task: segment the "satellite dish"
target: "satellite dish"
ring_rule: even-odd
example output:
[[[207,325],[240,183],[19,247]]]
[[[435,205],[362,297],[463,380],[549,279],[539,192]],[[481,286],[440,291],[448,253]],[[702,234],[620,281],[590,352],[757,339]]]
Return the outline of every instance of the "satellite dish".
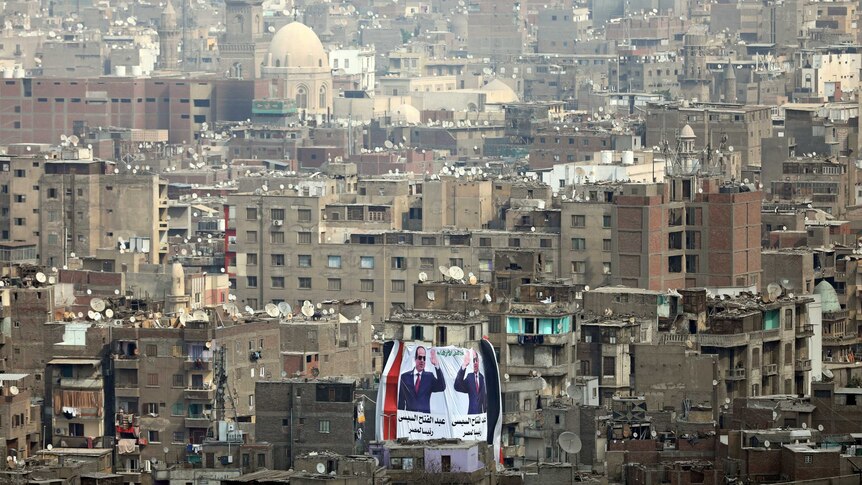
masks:
[[[730,398],[725,398],[725,404],[729,404],[731,402]]]
[[[254,309],[250,306],[247,305],[245,308],[245,311],[251,315],[255,314],[254,313]]]
[[[441,265],[442,266],[438,266],[438,270],[440,271],[444,278],[444,279],[449,276],[449,268],[445,266]]]
[[[48,444],[46,448],[50,451],[53,449],[53,445],[52,444]]]
[[[335,310],[334,308],[330,308],[328,312],[329,312],[330,315],[334,315],[335,314]]]
[[[83,312],[78,312],[77,317],[79,318],[83,318],[84,315]]]
[[[492,300],[492,298],[490,294],[488,293],[486,293],[484,297],[486,301],[486,302],[490,303]]]
[[[37,272],[35,276],[37,282],[43,284],[47,281],[47,277],[44,273],[40,272]]]
[[[801,425],[801,426],[803,429],[807,429],[807,423],[803,422]]]
[[[719,385],[718,384],[718,380],[713,379],[715,380],[712,381],[712,385],[715,386]]]
[[[316,469],[318,473],[322,473],[321,474],[326,472],[326,468],[324,464],[323,463],[319,463],[316,465]]]
[[[390,149],[394,146],[392,142],[388,140],[387,139],[384,143],[385,148]]]
[[[13,396],[14,396],[18,395],[20,391],[19,390],[17,387],[18,386],[11,385],[9,389],[9,393]]]
[[[824,431],[824,427],[821,423],[820,426],[819,424],[817,428],[818,430],[818,431],[822,432]]]
[[[265,305],[265,309],[264,309],[268,316],[273,317],[277,317],[280,313],[278,308],[276,304],[271,303],[269,303]]]
[[[307,317],[310,317],[314,315],[314,309],[313,305],[306,305],[304,304],[301,309],[302,314]]]
[[[822,371],[823,377],[830,380],[834,378],[834,376],[833,372],[829,369],[823,369]]]
[[[566,431],[561,434],[558,439],[558,442],[561,448],[564,451],[569,454],[575,454],[581,451],[582,445],[581,441],[578,435],[570,431]]]
[[[91,309],[97,312],[99,312],[103,311],[106,307],[105,301],[99,298],[95,298],[91,300],[90,305]]]
[[[769,448],[771,444],[769,440],[765,440],[767,441],[764,441],[764,446],[765,448]]]
[[[52,285],[56,283],[56,278],[53,276],[49,276],[48,279],[48,284],[50,284]]]
[[[505,381],[508,382],[510,378],[510,375],[508,373],[504,373],[504,377],[503,375]]]
[[[280,302],[277,306],[279,311],[282,316],[286,316],[286,315],[291,313],[291,307],[288,303],[284,302]]]
[[[464,273],[463,269],[457,266],[453,266],[449,268],[448,273],[451,278],[455,280],[460,280],[464,277]]]
[[[428,275],[424,272],[420,272],[418,276],[419,281],[422,282],[426,282],[428,278]]]
[[[92,320],[96,319],[95,318],[96,312],[89,310],[87,314],[87,317]]]
[[[478,281],[478,278],[474,275],[470,275],[468,280],[470,285],[476,285]]]
[[[652,438],[656,438],[658,434],[656,430],[652,430],[651,432],[651,436]]]
[[[114,314],[113,310],[109,308],[105,310],[105,315],[107,318],[111,318],[115,315]]]
[[[767,290],[770,300],[773,301],[780,297],[782,290],[781,286],[777,283],[771,283],[767,285]]]

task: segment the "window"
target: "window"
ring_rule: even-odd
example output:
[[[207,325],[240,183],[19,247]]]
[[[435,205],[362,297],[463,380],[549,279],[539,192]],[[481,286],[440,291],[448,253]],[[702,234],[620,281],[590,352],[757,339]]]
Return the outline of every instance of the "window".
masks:
[[[147,344],[145,349],[146,351],[146,356],[151,357],[157,357],[158,355],[158,348],[156,344]]]
[[[319,433],[326,434],[330,433],[330,421],[328,420],[320,420],[319,423]]]
[[[811,455],[805,455],[804,458],[804,463],[807,464],[812,464],[813,460],[813,456]]]
[[[172,387],[178,388],[182,388],[185,387],[184,384],[184,375],[182,374],[174,374],[172,377]]]
[[[488,323],[489,333],[501,333],[501,317],[498,315],[493,315],[488,317]]]
[[[615,357],[609,357],[605,356],[607,357],[603,357],[603,364],[602,375],[605,377],[611,377],[615,376]]]
[[[247,280],[246,285],[249,288],[256,288],[258,284],[257,277],[255,276],[247,276]]]
[[[482,247],[490,247],[491,245],[491,238],[485,237],[481,237],[479,240],[479,246]]]
[[[249,243],[257,243],[257,231],[246,231],[246,242]]]
[[[580,228],[585,227],[585,216],[583,215],[572,215],[571,218],[571,227]]]
[[[606,228],[610,228],[611,226],[611,216],[609,215],[604,215],[603,218],[603,227]]]
[[[283,221],[285,218],[285,213],[284,209],[276,208],[278,209],[271,209],[271,219],[274,220],[279,220]]]
[[[148,430],[148,434],[147,438],[150,443],[156,443],[160,442],[159,430]]]
[[[257,220],[257,208],[251,207],[247,208],[246,209],[246,220]]]
[[[171,415],[174,416],[184,416],[185,414],[185,407],[183,402],[177,402],[172,405],[171,410]]]
[[[493,260],[491,259],[479,259],[479,270],[482,271],[493,271]]]
[[[361,279],[360,282],[360,291],[365,292],[373,292],[374,290],[374,280],[370,279]]]
[[[337,278],[330,278],[327,280],[328,284],[328,290],[333,291],[341,291],[342,286],[341,283],[341,279]]]
[[[185,433],[181,431],[176,431],[172,433],[172,443],[185,443]]]
[[[297,243],[300,244],[311,244],[311,232],[301,232],[297,233]]]
[[[433,269],[435,264],[435,258],[431,258],[423,257],[424,258],[420,258],[420,269]]]
[[[255,253],[248,253],[246,256],[246,264],[249,265],[257,265],[258,263],[258,255]]]
[[[285,265],[285,255],[283,254],[272,254],[271,257],[271,265],[275,267],[280,267]]]
[[[431,246],[436,245],[436,238],[434,237],[421,237],[421,245],[426,246]]]
[[[405,280],[391,280],[391,291],[395,293],[401,293],[405,292]]]
[[[310,268],[312,265],[312,259],[311,255],[298,255],[298,266],[301,268]]]
[[[391,268],[394,269],[406,269],[406,258],[404,257],[392,257],[391,260]]]
[[[342,263],[341,258],[341,256],[335,255],[331,255],[329,256],[328,257],[328,267],[331,268],[337,268],[335,269],[341,268]]]
[[[585,273],[586,269],[586,265],[585,261],[573,261],[571,265],[571,271],[572,273],[581,274]]]
[[[311,210],[309,209],[297,209],[297,220],[300,222],[310,222],[311,220]]]
[[[154,402],[150,402],[152,403],[146,403],[145,406],[145,412],[150,415],[157,416],[159,412],[159,404]]]
[[[266,455],[262,453],[258,453],[257,456],[257,467],[260,468],[264,468],[266,465]]]
[[[574,238],[571,240],[572,244],[572,250],[578,251],[582,251],[585,250],[585,239],[583,238]]]
[[[361,256],[360,259],[360,268],[363,269],[374,269],[374,257],[372,256]]]
[[[508,242],[508,246],[510,247],[517,248],[521,246],[521,243],[520,238],[509,238]]]
[[[281,231],[276,231],[278,232],[272,232],[270,233],[271,237],[271,243],[276,244],[284,244],[285,240],[285,233]]]
[[[552,240],[550,239],[541,239],[540,242],[540,247],[543,248],[551,248],[552,246]]]
[[[612,249],[612,244],[610,239],[603,239],[603,243],[602,250],[606,252],[610,252]]]
[[[248,404],[249,408],[253,408],[254,406],[254,394],[250,394],[248,397]]]
[[[285,278],[280,276],[276,277],[271,277],[271,287],[274,288],[285,288]]]
[[[611,263],[609,262],[603,262],[603,274],[607,275],[611,274]]]
[[[301,289],[311,289],[312,287],[312,279],[309,277],[299,277],[298,280],[298,288]]]

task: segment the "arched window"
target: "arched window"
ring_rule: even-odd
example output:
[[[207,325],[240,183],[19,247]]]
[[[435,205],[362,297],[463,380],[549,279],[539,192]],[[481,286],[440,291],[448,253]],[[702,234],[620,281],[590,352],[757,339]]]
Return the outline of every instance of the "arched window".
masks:
[[[318,62],[318,67],[322,67],[322,59],[319,59]]]
[[[243,34],[244,32],[244,19],[242,15],[237,15],[234,17],[235,29],[235,33],[239,34]]]
[[[325,86],[321,86],[319,93],[319,99],[318,108],[322,109],[326,107],[327,105],[326,87]]]
[[[276,59],[275,62],[275,67],[279,67],[281,66],[280,63],[280,59]]]
[[[295,99],[296,101],[296,105],[298,109],[307,109],[308,101],[308,94],[307,89],[303,86],[299,86],[296,91],[296,95]]]

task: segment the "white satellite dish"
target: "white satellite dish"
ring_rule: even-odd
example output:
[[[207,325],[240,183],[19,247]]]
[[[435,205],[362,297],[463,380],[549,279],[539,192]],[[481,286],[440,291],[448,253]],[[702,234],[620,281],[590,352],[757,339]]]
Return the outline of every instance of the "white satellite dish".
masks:
[[[44,273],[40,272],[37,272],[35,276],[36,281],[39,283],[43,284],[47,281],[47,277]]]
[[[53,275],[48,277],[48,284],[50,284],[52,285],[56,283],[56,279]]]
[[[105,310],[105,315],[107,318],[111,318],[115,315],[114,314],[113,310],[109,308]]]
[[[92,311],[94,310],[89,310],[87,314],[87,317],[92,320],[96,319],[95,318],[96,312]]]
[[[254,309],[252,307],[247,305],[245,308],[246,313],[248,313],[251,315],[255,314],[254,313]]]
[[[267,303],[269,304],[266,304],[264,309],[268,316],[272,317],[276,317],[279,315],[279,311],[278,306],[272,303]]]
[[[284,302],[280,302],[277,306],[279,311],[282,316],[285,316],[291,313],[291,307],[288,303]]]
[[[449,276],[449,268],[445,266],[441,265],[439,266],[438,267],[439,272],[440,271],[444,278],[444,279]]]
[[[314,309],[313,305],[303,305],[301,309],[301,313],[306,317],[310,317],[314,315]]]
[[[11,385],[9,389],[9,393],[13,396],[14,396],[18,395],[20,391],[19,390],[17,387],[18,386]]]
[[[419,281],[422,282],[426,282],[428,278],[428,275],[424,272],[420,272],[418,276]]]
[[[478,278],[474,275],[470,275],[469,278],[469,283],[472,285],[476,285],[478,281]]]
[[[486,302],[490,303],[492,300],[492,298],[490,294],[488,293],[486,293],[484,297],[486,301]]]
[[[90,303],[90,305],[91,309],[97,312],[103,312],[106,307],[105,301],[99,298],[93,298]]]
[[[316,466],[316,468],[317,472],[322,474],[326,472],[326,466],[322,463],[318,463]]]
[[[455,280],[460,280],[464,277],[464,273],[463,269],[457,266],[453,266],[449,268],[448,273],[451,278]]]
[[[579,436],[572,432],[567,431],[562,433],[561,433],[558,439],[558,442],[561,448],[564,451],[569,454],[575,454],[581,451],[582,447],[582,443]]]
[[[824,427],[821,423],[820,426],[819,424],[817,428],[818,430],[818,431],[822,432],[824,431]]]
[[[771,443],[769,442],[771,441],[768,440],[764,441],[764,447],[766,448],[770,448]]]

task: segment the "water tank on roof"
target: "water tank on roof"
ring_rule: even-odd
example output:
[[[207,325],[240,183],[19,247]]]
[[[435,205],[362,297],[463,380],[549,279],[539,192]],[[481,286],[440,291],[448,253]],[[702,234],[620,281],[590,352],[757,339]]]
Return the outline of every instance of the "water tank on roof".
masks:
[[[633,165],[634,163],[634,156],[633,151],[629,150],[627,150],[622,152],[622,164],[625,165]]]

